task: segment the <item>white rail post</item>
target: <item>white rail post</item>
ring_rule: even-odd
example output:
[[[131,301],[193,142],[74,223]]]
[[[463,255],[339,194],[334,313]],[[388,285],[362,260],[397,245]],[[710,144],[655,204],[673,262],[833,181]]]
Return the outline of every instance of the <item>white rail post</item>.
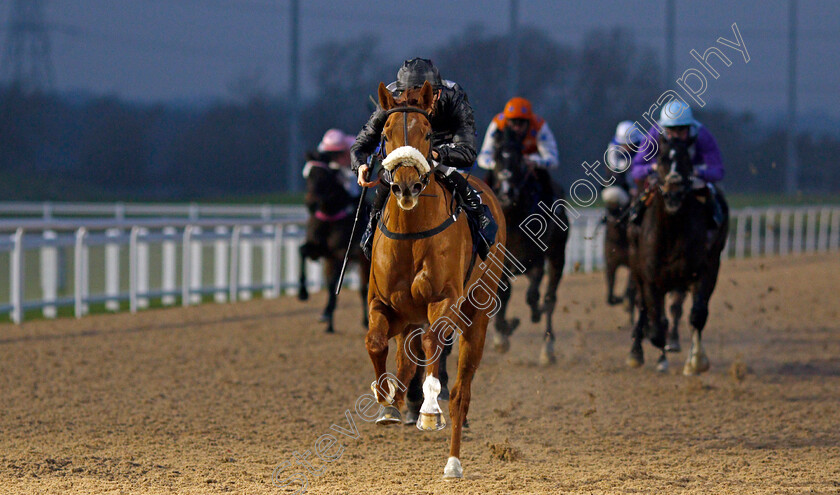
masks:
[[[752,211],[751,220],[751,228],[750,251],[751,257],[758,257],[761,253],[760,225],[761,221],[761,215],[759,211]]]
[[[114,204],[115,214],[115,219],[121,221],[125,219],[125,213],[126,211],[125,204],[121,202],[118,202]]]
[[[148,296],[149,290],[149,275],[150,271],[149,256],[149,243],[143,240],[149,233],[149,230],[145,228],[139,228],[137,234],[137,244],[136,273],[137,307],[141,309],[149,308],[149,300]]]
[[[277,297],[276,288],[274,282],[274,267],[275,257],[273,253],[275,244],[271,238],[265,238],[261,240],[262,262],[262,282],[263,288],[262,293],[262,297],[267,299]],[[268,225],[263,225],[262,230],[264,236],[271,235],[275,227]],[[270,217],[270,206],[268,210]]]
[[[237,285],[238,277],[240,244],[241,226],[235,225],[232,230],[231,240],[230,261],[229,288],[229,297],[231,302],[237,302],[238,283]]]
[[[832,212],[831,234],[830,237],[830,250],[834,251],[840,249],[840,208],[835,208]]]
[[[105,247],[105,291],[107,299],[105,303],[106,309],[110,311],[119,311],[120,307],[119,294],[119,259],[120,245],[116,242],[108,242]],[[106,238],[115,238],[121,235],[120,229],[108,229],[106,232]],[[122,203],[118,203],[117,210],[119,213],[121,204]],[[122,206],[123,213],[124,215],[124,206]]]
[[[282,293],[283,289],[282,285],[283,281],[281,270],[282,253],[284,232],[284,224],[276,224],[274,232],[273,263],[273,271],[274,297],[279,297]]]
[[[820,223],[817,247],[818,251],[823,252],[827,250],[828,246],[830,219],[830,209],[824,206],[819,213],[820,219]]]
[[[285,283],[286,287],[285,292],[287,294],[296,295],[298,291],[298,284],[300,273],[300,258],[296,235],[300,230],[297,225],[292,224],[288,226],[288,232],[289,236],[284,238],[285,258]]]
[[[189,225],[184,228],[182,247],[182,305],[186,307],[190,305],[191,299],[191,289],[190,291],[192,277],[190,272],[193,265],[191,258],[192,250],[192,239],[191,241],[193,227]]]
[[[802,253],[803,227],[805,211],[800,209],[794,210],[794,224],[793,231],[792,252],[795,254]]]
[[[74,262],[74,313],[76,318],[81,318],[85,311],[86,297],[85,282],[87,278],[86,274],[85,249],[84,241],[87,231],[82,227],[76,230],[75,237]]]
[[[138,291],[137,287],[138,275],[138,265],[137,260],[138,256],[137,247],[138,227],[135,226],[130,229],[129,246],[129,303],[129,307],[130,313],[136,313],[138,305],[137,297]]]
[[[223,303],[227,301],[228,283],[227,285],[228,268],[227,239],[219,238],[214,241],[214,300],[218,303]],[[224,226],[217,226],[214,231],[218,236],[226,236],[228,232],[228,228]]]
[[[203,252],[203,247],[201,239],[196,239],[191,241],[191,249],[190,260],[191,264],[190,271],[190,302],[196,304],[201,303],[202,299],[202,293],[201,293],[203,273],[203,262],[202,258]],[[200,235],[203,229],[194,226],[191,230],[191,238]]]
[[[173,227],[165,227],[162,232],[166,236],[174,236],[173,239],[165,239],[162,243],[162,290],[165,294],[162,297],[162,305],[167,306],[175,304],[176,296],[172,294],[176,289],[176,244],[174,237],[178,231]]]
[[[22,228],[18,228],[13,236],[14,245],[10,261],[10,301],[12,306],[11,319],[14,323],[19,324],[23,321],[24,315],[23,305],[24,299],[24,260],[23,241],[24,231]]]
[[[744,259],[746,229],[746,221],[748,210],[744,208],[737,216],[736,236],[735,243],[735,259]]]
[[[779,234],[779,254],[783,256],[789,254],[790,242],[790,223],[789,223],[791,212],[789,209],[783,209],[780,211]]]
[[[807,234],[806,237],[806,252],[811,253],[815,251],[816,245],[817,216],[817,210],[814,208],[809,208],[808,211]]]
[[[57,308],[55,304],[49,304],[55,302],[57,295],[59,270],[58,267],[58,247],[49,244],[56,243],[58,237],[55,231],[46,229],[43,233],[43,238],[45,242],[50,243],[40,249],[40,264],[41,286],[44,301],[43,314],[44,318],[55,318],[57,315]],[[45,211],[48,204],[49,203],[45,203]]]
[[[768,208],[765,213],[765,229],[764,246],[763,251],[765,256],[776,254],[774,238],[775,237],[774,233],[776,225],[776,214],[773,208]]]
[[[252,226],[241,226],[241,236],[239,239],[239,252],[238,277],[239,283],[238,300],[247,301],[252,299],[252,291],[248,288],[253,285],[253,241],[246,237],[253,232]]]

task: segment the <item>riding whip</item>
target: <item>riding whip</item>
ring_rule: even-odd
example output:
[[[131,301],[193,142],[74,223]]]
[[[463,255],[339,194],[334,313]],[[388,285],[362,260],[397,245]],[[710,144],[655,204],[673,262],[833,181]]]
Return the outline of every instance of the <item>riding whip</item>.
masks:
[[[345,254],[336,289],[334,294],[339,295],[342,286],[343,280],[349,257],[349,256],[354,240],[355,233],[359,218],[363,205],[366,193],[368,188],[363,186],[351,231],[350,241]],[[376,158],[375,156],[371,163],[371,170],[370,177],[374,176],[374,166],[376,163]]]

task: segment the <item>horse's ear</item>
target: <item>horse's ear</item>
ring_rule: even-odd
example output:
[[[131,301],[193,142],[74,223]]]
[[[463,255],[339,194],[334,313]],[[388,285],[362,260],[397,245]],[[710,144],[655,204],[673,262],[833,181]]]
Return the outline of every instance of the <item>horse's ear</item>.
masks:
[[[429,81],[425,81],[423,86],[420,91],[419,102],[420,108],[421,108],[427,111],[431,110],[434,102],[434,90],[432,86]]]
[[[396,106],[396,103],[392,95],[385,85],[381,81],[378,90],[379,104],[382,109],[387,111]]]

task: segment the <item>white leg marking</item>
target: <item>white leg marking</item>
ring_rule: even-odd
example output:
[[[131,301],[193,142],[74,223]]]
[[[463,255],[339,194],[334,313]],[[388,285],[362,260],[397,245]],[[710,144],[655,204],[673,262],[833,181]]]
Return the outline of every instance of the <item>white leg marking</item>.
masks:
[[[423,386],[424,401],[419,412],[427,414],[436,414],[442,412],[437,401],[437,398],[441,390],[440,381],[431,374],[426,377]]]
[[[459,479],[463,477],[463,470],[460,462],[458,458],[454,457],[449,457],[446,465],[444,471],[444,479]]]

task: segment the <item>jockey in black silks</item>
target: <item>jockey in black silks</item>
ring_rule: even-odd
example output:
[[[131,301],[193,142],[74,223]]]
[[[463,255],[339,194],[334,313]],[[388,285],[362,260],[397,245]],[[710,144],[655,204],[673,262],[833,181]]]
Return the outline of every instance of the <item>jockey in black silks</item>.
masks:
[[[473,112],[466,94],[458,84],[441,78],[438,70],[429,59],[415,58],[404,63],[397,73],[397,80],[386,86],[396,98],[408,90],[421,87],[428,81],[434,88],[434,106],[430,114],[433,132],[431,158],[436,180],[453,194],[458,204],[477,225],[484,242],[476,242],[478,254],[484,260],[494,240],[497,227],[491,213],[464,176],[456,171],[469,169],[474,164],[476,157],[476,133]],[[367,183],[370,172],[370,159],[381,142],[383,129],[387,119],[387,113],[378,106],[357,136],[351,149],[352,169],[358,173],[359,184]],[[375,229],[390,191],[389,184],[381,183],[377,188],[368,225],[362,237],[361,243],[365,256],[370,259]]]

